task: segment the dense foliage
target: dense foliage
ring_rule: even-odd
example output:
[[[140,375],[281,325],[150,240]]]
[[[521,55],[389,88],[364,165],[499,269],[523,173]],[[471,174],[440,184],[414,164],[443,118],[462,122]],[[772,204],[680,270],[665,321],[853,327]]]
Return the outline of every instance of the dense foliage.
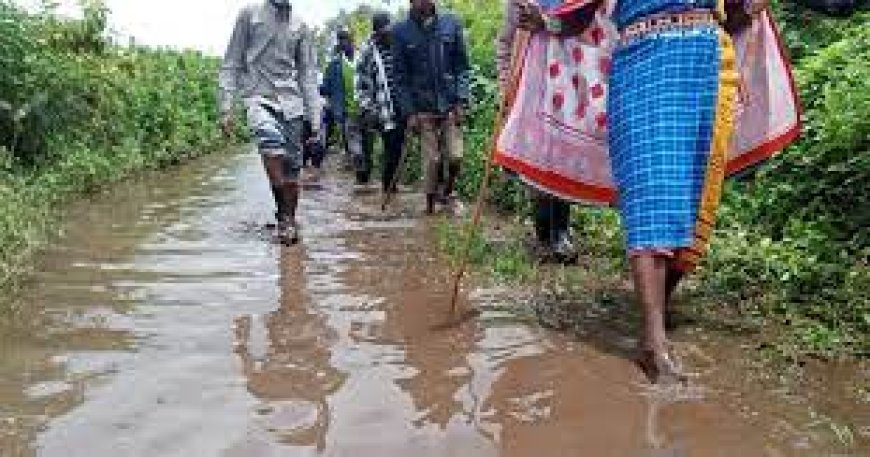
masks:
[[[0,97],[0,286],[15,277],[46,232],[59,203],[72,194],[90,190],[140,169],[173,163],[217,144],[215,85],[216,61],[194,52],[180,52],[113,45],[106,35],[107,11],[100,1],[85,2],[83,20],[60,19],[49,12],[38,14],[26,13],[6,0],[0,0]]]
[[[870,154],[870,49],[870,14],[860,13],[847,20],[823,19],[817,16],[812,21],[793,22],[787,19],[812,14],[793,10],[783,12],[785,32],[795,46],[797,76],[805,113],[803,139],[765,166],[753,182],[736,185],[727,198],[722,230],[705,274],[710,293],[729,293],[754,314],[779,316],[797,331],[802,349],[818,353],[846,352],[867,355],[870,331]]]

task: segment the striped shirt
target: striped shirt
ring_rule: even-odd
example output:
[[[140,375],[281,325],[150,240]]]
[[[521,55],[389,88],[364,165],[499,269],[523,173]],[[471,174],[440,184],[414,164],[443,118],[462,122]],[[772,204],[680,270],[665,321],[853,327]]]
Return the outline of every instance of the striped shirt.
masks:
[[[355,95],[361,111],[370,114],[375,115],[380,123],[386,130],[390,130],[396,123],[398,116],[395,97],[397,84],[395,77],[395,65],[393,53],[389,45],[379,44],[374,38],[370,38],[361,46],[356,65],[356,74]],[[378,56],[383,67],[383,74],[378,64]]]

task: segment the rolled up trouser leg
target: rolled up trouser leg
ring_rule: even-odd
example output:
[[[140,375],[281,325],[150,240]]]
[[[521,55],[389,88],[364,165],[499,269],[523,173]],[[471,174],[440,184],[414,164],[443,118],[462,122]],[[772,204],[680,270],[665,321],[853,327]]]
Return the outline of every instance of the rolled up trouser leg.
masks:
[[[456,163],[461,162],[464,154],[464,146],[463,131],[461,125],[454,121],[450,120],[444,120],[444,146],[446,150],[444,152],[449,163]]]
[[[286,182],[298,182],[303,160],[302,138],[303,130],[303,121],[301,117],[290,119],[286,119],[284,115],[273,107],[262,104],[256,104],[248,107],[248,121],[259,151],[263,157],[267,174],[269,178],[278,211],[282,214],[289,211],[289,204],[286,200],[286,192],[277,190],[284,187]],[[280,162],[280,166],[276,166],[276,160]]]
[[[445,197],[451,196],[455,189],[456,183],[459,177],[464,150],[463,134],[461,125],[449,118],[444,124],[444,129],[443,133],[445,150],[444,154],[446,158],[448,166],[445,191]]]

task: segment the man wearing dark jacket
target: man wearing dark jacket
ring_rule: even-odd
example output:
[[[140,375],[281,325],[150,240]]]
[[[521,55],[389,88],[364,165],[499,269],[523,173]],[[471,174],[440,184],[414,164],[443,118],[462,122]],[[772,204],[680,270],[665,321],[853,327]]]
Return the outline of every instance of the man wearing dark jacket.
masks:
[[[320,88],[320,92],[327,100],[327,111],[331,120],[338,129],[341,137],[341,144],[347,154],[350,154],[352,147],[349,143],[353,141],[354,132],[349,130],[348,119],[355,115],[355,110],[352,85],[353,77],[353,69],[352,65],[355,51],[351,34],[346,30],[340,30],[336,35],[337,44],[325,71],[323,83]]]
[[[438,11],[433,0],[410,0],[411,6],[409,17],[394,28],[395,77],[400,112],[407,117],[408,128],[419,131],[424,159],[423,164],[424,184],[426,195],[427,213],[433,213],[435,202],[439,200],[438,189],[438,177],[443,152],[449,162],[445,188],[442,197],[448,203],[452,197],[459,174],[463,148],[462,125],[464,121],[464,112],[469,102],[470,68],[462,27],[452,14]]]

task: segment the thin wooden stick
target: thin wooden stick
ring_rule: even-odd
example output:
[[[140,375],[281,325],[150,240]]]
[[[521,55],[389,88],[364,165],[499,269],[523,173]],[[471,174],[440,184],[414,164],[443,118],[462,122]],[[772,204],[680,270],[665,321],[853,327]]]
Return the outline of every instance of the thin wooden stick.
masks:
[[[387,190],[385,191],[382,203],[382,212],[386,211],[387,207],[396,191],[400,176],[404,170],[407,156],[411,143],[410,139],[412,135],[411,129],[406,127],[404,143],[397,167],[394,173],[389,186]]]
[[[492,145],[484,166],[484,175],[479,190],[473,213],[472,220],[466,226],[466,238],[464,247],[460,257],[459,267],[455,274],[452,294],[450,311],[451,315],[455,315],[458,301],[459,291],[462,280],[467,270],[468,262],[470,256],[470,252],[474,239],[482,218],[482,210],[488,189],[488,185],[492,171],[492,161],[493,153],[498,136],[497,133],[493,135]]]
[[[506,96],[502,98],[494,122],[494,129],[484,167],[484,174],[479,189],[471,221],[466,226],[466,238],[464,248],[460,255],[458,268],[455,274],[452,293],[450,311],[451,316],[455,316],[458,303],[458,297],[462,281],[467,271],[471,248],[477,231],[482,219],[483,206],[486,200],[493,168],[493,159],[497,149],[498,139],[503,128],[505,119],[515,96],[523,61],[530,37],[528,33],[518,30],[513,49],[513,56],[514,67],[509,78]]]

